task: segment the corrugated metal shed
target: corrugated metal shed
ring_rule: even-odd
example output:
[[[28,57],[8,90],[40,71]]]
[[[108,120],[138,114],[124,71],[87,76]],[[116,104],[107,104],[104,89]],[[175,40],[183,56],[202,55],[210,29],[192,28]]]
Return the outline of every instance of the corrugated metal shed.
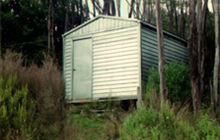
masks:
[[[149,68],[157,65],[158,64],[156,31],[154,26],[137,20],[113,17],[109,16],[99,16],[67,32],[63,36],[64,56],[63,63],[63,72],[65,83],[65,92],[67,101],[72,102],[78,102],[96,100],[100,100],[109,98],[118,99],[137,99],[139,94],[138,89],[141,89],[141,84],[142,80],[146,81]],[[172,61],[187,61],[187,50],[185,46],[186,44],[184,40],[172,34],[165,32],[165,54],[167,62]]]

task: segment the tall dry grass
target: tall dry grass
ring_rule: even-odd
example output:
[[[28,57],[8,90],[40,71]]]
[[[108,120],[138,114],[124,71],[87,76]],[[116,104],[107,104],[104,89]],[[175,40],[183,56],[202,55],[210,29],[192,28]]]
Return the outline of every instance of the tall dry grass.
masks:
[[[0,60],[0,76],[5,77],[12,75],[17,75],[18,79],[20,85],[27,85],[29,93],[29,99],[35,103],[35,111],[32,117],[32,121],[30,124],[32,129],[31,131],[34,139],[53,139],[57,138],[61,135],[63,128],[63,123],[65,115],[64,106],[64,85],[62,79],[61,73],[56,64],[52,60],[51,58],[47,58],[41,67],[37,66],[38,65],[33,64],[27,67],[23,65],[22,55],[8,52]]]

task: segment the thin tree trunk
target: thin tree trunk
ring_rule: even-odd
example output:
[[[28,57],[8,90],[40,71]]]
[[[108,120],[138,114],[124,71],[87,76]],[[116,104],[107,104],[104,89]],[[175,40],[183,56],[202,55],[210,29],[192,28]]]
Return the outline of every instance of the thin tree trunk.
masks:
[[[213,11],[214,9],[215,19],[215,46],[216,44],[215,51],[215,56],[213,78],[213,93],[214,99],[213,97],[214,105],[214,110],[215,110],[217,106],[219,101],[218,100],[218,90],[219,86],[218,88],[219,82],[218,83],[219,75],[219,56],[220,40],[219,29],[220,31],[219,24],[219,15],[220,9],[218,0],[214,0],[213,4],[214,4],[213,8],[214,7]]]
[[[152,0],[148,0],[148,13],[147,11],[148,15],[147,18],[147,22],[151,23],[153,15],[153,13],[152,15],[153,11]]]
[[[156,15],[157,31],[157,41],[159,53],[158,52],[159,56],[159,65],[158,69],[159,67],[160,83],[160,92],[161,102],[162,102],[166,99],[167,95],[166,83],[165,80],[164,63],[165,59],[164,61],[164,48],[163,35],[162,22],[160,8],[160,0],[156,0]]]
[[[174,25],[174,18],[173,14],[174,16],[173,6],[173,2],[170,0],[166,0],[166,6],[169,19],[169,30],[172,32],[174,32],[174,28],[175,30]]]
[[[80,14],[81,18],[81,22],[82,24],[84,20],[83,9],[83,4],[82,0],[80,0],[80,4],[79,2],[80,6]]]
[[[205,60],[205,56],[207,52],[206,50],[205,52],[205,26],[206,20],[207,6],[208,0],[204,0],[204,3],[201,2],[203,1],[198,0],[197,8],[198,10],[197,24],[198,40],[198,61],[199,67],[198,65],[198,70],[200,77],[200,96],[202,97],[205,91]]]
[[[54,38],[54,4],[53,0],[48,0],[48,54],[50,54],[53,58],[55,53],[54,51],[55,49]]]
[[[89,15],[90,12],[88,4],[88,0],[85,0],[85,5],[86,9],[85,13],[86,12],[85,16],[86,14],[86,20],[88,20],[90,18]]]
[[[90,0],[92,1],[93,9],[93,16],[96,17],[96,9],[95,0]]]
[[[148,16],[147,9],[148,9],[147,4],[147,0],[143,0],[143,13],[141,19],[145,21],[147,20],[147,14]]]
[[[205,48],[205,34],[204,36],[205,28],[207,7],[207,4],[208,0],[204,0],[204,3],[200,0],[191,0],[189,4],[189,8],[190,22],[190,32],[189,39],[188,43],[190,51],[190,56],[191,76],[191,82],[192,92],[193,106],[195,115],[197,114],[200,109],[201,105],[201,100],[203,93],[204,95],[205,79],[204,75],[205,73],[205,68],[204,64],[205,60],[205,53],[206,55]],[[197,8],[197,11],[194,10]]]
[[[188,47],[190,50],[190,57],[191,75],[191,85],[192,89],[191,94],[192,92],[192,97],[194,113],[198,112],[199,108],[200,110],[199,87],[198,77],[197,56],[197,36],[196,31],[197,33],[196,24],[196,15],[195,10],[196,4],[196,0],[193,0],[189,2],[189,14],[190,18],[189,20],[190,32],[189,36]]]
[[[111,11],[111,15],[114,16],[116,15],[116,11],[115,4],[114,0],[111,0],[110,3]]]
[[[104,0],[103,13],[105,15],[110,15],[115,16],[115,5],[114,0]]]
[[[105,15],[110,15],[110,7],[109,0],[104,0],[103,13]]]
[[[121,9],[120,11],[121,7],[121,0],[116,0],[117,4],[117,7],[118,17],[122,16],[121,15]]]
[[[131,0],[130,10],[129,13],[128,17],[131,18],[134,10],[134,4],[135,0]]]
[[[184,36],[185,22],[183,8],[184,10],[184,1],[182,0],[180,0],[180,7],[181,5],[180,9],[179,22],[179,27],[178,25],[179,29],[178,27],[178,33],[182,35],[181,36],[185,37]]]
[[[2,14],[1,16],[2,12],[2,2],[0,2],[0,58],[2,54],[2,16],[1,18]]]
[[[140,13],[140,0],[136,0],[136,18],[139,19]]]
[[[67,0],[65,8],[66,12],[65,10],[65,20],[64,31],[66,32],[68,30],[69,18],[69,1]]]
[[[97,10],[99,14],[103,14],[102,8],[100,3],[99,0],[94,0],[95,4],[95,10]]]
[[[104,0],[103,13],[105,15],[109,15],[110,14],[109,9],[109,5],[107,1],[108,0]]]

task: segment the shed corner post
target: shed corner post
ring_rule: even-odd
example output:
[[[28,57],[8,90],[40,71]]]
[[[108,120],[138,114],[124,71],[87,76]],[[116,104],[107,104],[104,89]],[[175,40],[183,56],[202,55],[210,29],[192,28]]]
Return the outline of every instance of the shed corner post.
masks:
[[[141,41],[142,40],[141,35],[141,22],[139,22],[138,29],[138,54],[139,64],[138,62],[139,68],[139,86],[137,88],[137,100],[136,104],[137,108],[139,108],[143,106],[142,90],[142,68],[141,70],[142,66],[142,62],[141,60],[142,56],[142,52]]]
[[[63,80],[64,80],[64,65],[65,67],[64,62],[65,48],[65,42],[64,35],[62,35],[62,72],[61,72]]]
[[[137,108],[139,108],[143,107],[143,101],[141,92],[141,88],[139,87],[137,87],[137,91],[138,97],[137,95],[137,100],[136,104]]]

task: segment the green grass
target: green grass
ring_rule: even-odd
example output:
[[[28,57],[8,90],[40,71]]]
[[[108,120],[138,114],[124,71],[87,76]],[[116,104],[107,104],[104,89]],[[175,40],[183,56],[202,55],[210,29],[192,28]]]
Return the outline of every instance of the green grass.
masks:
[[[71,121],[73,124],[81,126],[87,129],[103,129],[103,123],[105,123],[105,120],[102,118],[97,117],[93,115],[93,116],[86,115],[74,114],[73,114],[71,118],[72,119]]]
[[[122,110],[117,109],[120,107],[107,107],[105,111],[106,112],[99,113],[95,113],[90,111],[94,108],[97,108],[93,106],[95,105],[90,105],[90,109],[87,105],[81,105],[75,107],[71,109],[70,110],[67,123],[65,130],[65,139],[70,140],[74,139],[75,140],[112,140],[119,139],[119,135],[121,127],[122,121],[127,114],[127,113],[122,111]]]
[[[105,135],[106,133],[106,127],[105,129],[106,122],[103,118],[97,117],[93,115],[86,115],[76,114],[72,114],[71,117],[71,123],[73,127],[75,133],[74,137],[75,135],[74,139],[79,140],[96,140],[103,139],[103,140],[107,138]]]

